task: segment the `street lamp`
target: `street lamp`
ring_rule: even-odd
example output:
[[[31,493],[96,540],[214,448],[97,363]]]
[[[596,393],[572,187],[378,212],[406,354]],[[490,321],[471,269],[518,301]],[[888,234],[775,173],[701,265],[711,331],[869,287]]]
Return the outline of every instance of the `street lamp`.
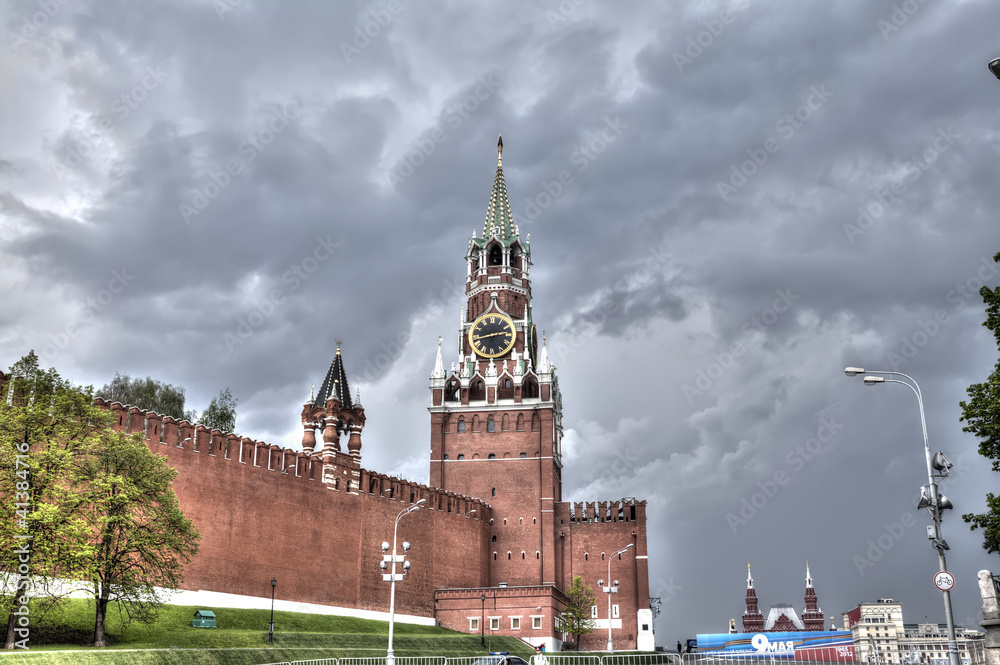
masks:
[[[411,566],[410,562],[405,561],[405,552],[410,549],[410,543],[404,542],[402,547],[404,554],[397,555],[396,551],[398,527],[399,522],[402,517],[419,509],[421,505],[426,503],[426,499],[420,499],[416,503],[400,512],[395,519],[392,549],[392,554],[384,554],[389,549],[389,545],[386,541],[381,544],[383,559],[379,564],[380,569],[385,570],[389,567],[388,564],[391,560],[391,573],[383,573],[383,581],[391,581],[389,632],[386,665],[394,665],[393,639],[394,629],[394,615],[395,583],[402,578]],[[402,562],[403,573],[396,574],[396,562]]]
[[[274,596],[276,584],[276,579],[272,578],[271,582],[272,590],[272,596],[271,613],[270,620],[269,639],[269,643],[273,643],[274,623],[273,617],[274,607]]]
[[[948,573],[944,551],[950,549],[942,536],[941,525],[942,510],[954,508],[952,504],[944,495],[938,493],[937,479],[948,476],[948,469],[953,465],[941,451],[931,456],[927,432],[922,395],[918,384],[912,377],[899,372],[873,371],[855,367],[847,367],[844,372],[848,376],[865,375],[863,379],[865,385],[876,385],[884,383],[899,383],[911,389],[917,397],[923,434],[928,481],[928,485],[921,487],[921,497],[917,505],[918,509],[926,508],[930,511],[934,527],[928,527],[928,537],[937,551],[939,563],[939,572]],[[943,598],[948,632],[949,656],[950,665],[960,665],[949,587],[941,589]],[[991,68],[996,74],[1000,66],[1000,58],[991,62]],[[909,380],[904,381],[893,378],[898,376]]]
[[[484,628],[485,604],[486,595],[481,593],[481,600],[482,604],[481,615],[480,627],[481,631],[481,646],[485,647]]]
[[[608,632],[607,651],[613,653],[611,607],[612,609],[611,594],[618,592],[619,582],[616,580],[612,581],[611,574],[611,561],[617,556],[625,552],[635,544],[630,544],[625,547],[612,554],[608,561],[608,576],[607,581],[608,585],[604,587],[604,579],[597,582],[604,592],[608,594]]]
[[[988,65],[991,72],[1000,80],[1000,58],[994,58]]]

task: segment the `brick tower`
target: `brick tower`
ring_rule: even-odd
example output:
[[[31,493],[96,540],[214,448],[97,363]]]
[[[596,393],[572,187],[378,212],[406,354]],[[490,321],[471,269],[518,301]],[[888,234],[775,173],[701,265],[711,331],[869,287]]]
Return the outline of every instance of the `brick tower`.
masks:
[[[501,140],[496,171],[482,236],[470,238],[466,253],[466,301],[453,345],[439,338],[436,360],[430,379],[431,405],[430,484],[445,491],[478,499],[490,505],[489,531],[479,551],[487,563],[484,588],[437,587],[435,591],[436,615],[441,624],[458,630],[510,635],[558,649],[566,636],[559,629],[558,617],[568,602],[565,592],[576,576],[598,591],[598,601],[591,609],[597,630],[580,640],[583,648],[599,648],[607,642],[609,630],[617,648],[652,650],[655,646],[649,597],[645,502],[631,497],[613,501],[563,502],[562,497],[562,398],[554,366],[550,362],[544,336],[539,340],[532,314],[531,247],[513,222],[503,171]],[[454,353],[458,357],[446,371],[444,357]],[[600,590],[609,592],[610,608]]]
[[[748,633],[755,632],[761,632],[764,628],[764,619],[763,615],[758,608],[758,600],[756,594],[750,569],[750,565],[748,561],[748,572],[746,598],[746,609],[743,615],[743,622],[744,632]]]
[[[514,225],[503,174],[502,141],[498,142],[498,162],[482,237],[469,239],[467,255],[466,305],[459,324],[455,350],[459,358],[446,373],[440,343],[432,378],[430,485],[450,491],[480,498],[492,504],[494,521],[490,542],[491,584],[528,585],[553,585],[557,583],[554,540],[554,503],[561,501],[561,400],[554,368],[549,364],[543,339],[541,350],[531,311],[530,246]]]
[[[825,623],[822,611],[818,606],[818,601],[809,570],[808,560],[806,563],[806,576],[805,607],[801,617],[806,631],[820,631],[824,630]]]

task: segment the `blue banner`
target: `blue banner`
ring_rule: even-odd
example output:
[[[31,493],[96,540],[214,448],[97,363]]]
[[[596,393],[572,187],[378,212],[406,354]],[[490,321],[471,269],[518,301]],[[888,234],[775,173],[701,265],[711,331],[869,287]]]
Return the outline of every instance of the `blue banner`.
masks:
[[[752,656],[767,656],[771,658],[784,658],[792,660],[819,660],[849,662],[854,662],[853,637],[851,631],[799,631],[793,632],[744,633],[730,634],[697,634],[697,650],[699,654],[715,653],[729,657]]]

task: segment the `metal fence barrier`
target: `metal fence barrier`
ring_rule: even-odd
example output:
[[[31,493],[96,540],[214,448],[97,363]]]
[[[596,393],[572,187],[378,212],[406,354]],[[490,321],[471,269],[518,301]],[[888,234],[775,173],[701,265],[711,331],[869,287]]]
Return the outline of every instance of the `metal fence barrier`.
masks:
[[[784,656],[777,654],[768,655],[724,653],[693,653],[677,654],[670,652],[635,654],[611,654],[600,656],[591,654],[556,652],[545,652],[544,663],[537,663],[534,655],[529,660],[529,665],[620,665],[784,665],[836,665],[850,663],[873,665],[948,665],[947,642],[936,641],[925,643],[908,643],[894,649],[868,650],[868,645],[855,645],[853,657],[846,655],[833,655],[809,660],[795,659],[793,653]],[[450,658],[436,656],[420,657],[395,657],[395,665],[491,665],[488,655]],[[386,665],[386,656],[357,658],[334,658],[280,662],[268,665]],[[959,640],[960,661],[965,665],[985,665],[985,640]]]

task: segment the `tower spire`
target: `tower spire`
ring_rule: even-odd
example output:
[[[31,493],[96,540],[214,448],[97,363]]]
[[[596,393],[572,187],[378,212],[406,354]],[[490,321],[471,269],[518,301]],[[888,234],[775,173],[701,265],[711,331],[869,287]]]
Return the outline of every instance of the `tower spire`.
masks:
[[[743,614],[743,622],[744,632],[759,632],[763,630],[764,626],[764,618],[758,607],[758,601],[756,594],[750,569],[750,562],[747,563],[748,572],[746,598],[745,596],[746,609]]]
[[[498,161],[495,179],[489,202],[488,211],[484,225],[483,238],[495,237],[501,240],[508,240],[515,237],[513,220],[503,173],[502,160],[502,152],[503,146],[502,136],[498,141],[497,147],[498,151]]]
[[[812,588],[813,584],[812,585],[812,580],[810,572],[808,560],[806,562],[806,584],[807,588]]]
[[[325,405],[327,400],[332,397],[337,399],[343,407],[352,408],[351,396],[341,354],[341,340],[336,340],[337,348],[336,354],[318,393],[315,398],[314,405],[318,407]]]

